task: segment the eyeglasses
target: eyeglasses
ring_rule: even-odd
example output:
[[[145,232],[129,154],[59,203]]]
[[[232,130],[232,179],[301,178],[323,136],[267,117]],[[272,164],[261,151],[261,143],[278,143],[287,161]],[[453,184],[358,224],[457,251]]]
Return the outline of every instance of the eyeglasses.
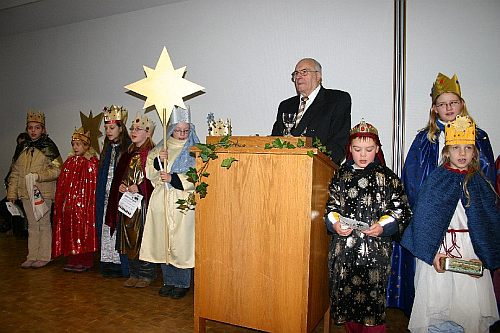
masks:
[[[177,134],[188,134],[190,130],[188,129],[184,130],[180,130],[176,129],[172,132],[175,132]]]
[[[436,104],[436,108],[440,109],[444,109],[449,107],[448,106],[451,108],[455,108],[459,106],[460,105],[460,101],[458,100],[454,100],[447,103],[443,102]]]
[[[306,76],[309,74],[307,73],[316,72],[320,72],[316,70],[303,69],[301,70],[295,71],[291,73],[291,79],[294,83],[296,78],[296,77],[300,75],[301,76]]]
[[[145,130],[145,129],[138,127],[131,127],[130,130],[132,132],[137,132]]]

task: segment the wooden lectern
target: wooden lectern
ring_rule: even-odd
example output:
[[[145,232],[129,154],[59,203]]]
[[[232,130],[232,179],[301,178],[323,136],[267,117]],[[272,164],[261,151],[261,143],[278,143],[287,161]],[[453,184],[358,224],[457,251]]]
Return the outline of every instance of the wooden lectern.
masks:
[[[218,151],[219,158],[209,162],[208,193],[204,199],[197,198],[196,219],[194,324],[196,332],[205,332],[205,323],[207,319],[269,332],[311,332],[325,315],[325,330],[329,329],[329,304],[327,259],[329,240],[324,223],[325,206],[328,198],[328,186],[336,167],[328,157],[311,147],[309,138],[302,138],[309,147],[290,149],[263,149],[264,145],[273,141],[277,137],[231,137],[245,147],[233,147]],[[220,166],[222,160],[231,156],[237,159],[229,170]],[[207,137],[207,143],[217,143],[221,137]],[[295,144],[298,138],[282,136],[281,140],[287,140]],[[201,166],[201,159],[197,158],[197,169]],[[307,151],[314,151],[314,157],[308,156]]]

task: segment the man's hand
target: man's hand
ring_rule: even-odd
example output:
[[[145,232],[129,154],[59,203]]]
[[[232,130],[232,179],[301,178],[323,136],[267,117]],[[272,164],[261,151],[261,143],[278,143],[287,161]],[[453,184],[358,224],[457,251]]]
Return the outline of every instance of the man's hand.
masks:
[[[378,223],[374,223],[374,224],[370,226],[370,228],[362,232],[368,236],[375,237],[377,237],[382,234],[383,230],[383,227]]]
[[[340,222],[336,222],[338,223],[333,224],[333,229],[334,227],[335,232],[341,236],[348,236],[352,233],[353,229],[349,228],[343,229],[343,228]]]

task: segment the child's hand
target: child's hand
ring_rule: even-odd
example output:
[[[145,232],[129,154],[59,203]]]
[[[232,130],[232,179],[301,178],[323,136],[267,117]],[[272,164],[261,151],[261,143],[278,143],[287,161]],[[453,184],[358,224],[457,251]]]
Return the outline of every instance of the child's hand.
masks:
[[[383,227],[378,223],[374,223],[374,224],[370,226],[370,228],[364,231],[361,231],[365,234],[372,237],[378,237],[383,231]]]
[[[128,188],[128,191],[132,193],[138,193],[139,191],[138,186],[136,184],[132,184],[134,185],[130,185]]]
[[[163,148],[162,148],[159,153],[160,160],[163,162],[164,160],[168,159],[168,155],[167,151]]]
[[[444,273],[445,271],[442,267],[441,265],[440,258],[445,257],[446,257],[446,255],[441,253],[437,253],[434,259],[433,264],[434,269],[435,267],[436,272],[440,273]]]
[[[342,226],[340,222],[336,222],[338,223],[333,224],[333,229],[334,227],[335,232],[341,236],[349,236],[352,232],[353,229],[349,228],[342,228]]]
[[[122,193],[124,193],[128,191],[128,187],[124,184],[120,184],[119,188],[119,192]]]
[[[172,175],[164,171],[161,171],[160,174],[161,180],[164,182],[170,183],[172,177],[170,176]]]

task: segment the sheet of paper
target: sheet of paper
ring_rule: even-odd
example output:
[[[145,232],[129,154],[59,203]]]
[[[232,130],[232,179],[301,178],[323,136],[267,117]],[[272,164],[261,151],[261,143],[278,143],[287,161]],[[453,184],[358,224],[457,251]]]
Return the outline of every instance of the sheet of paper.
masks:
[[[340,224],[341,222],[342,226],[345,226],[349,228],[357,230],[362,231],[369,229],[369,227],[368,223],[360,221],[354,220],[356,219],[351,219],[346,217],[340,216]]]
[[[136,210],[140,208],[142,199],[143,197],[141,194],[137,193],[125,192],[122,196],[119,202],[118,209],[121,212],[130,218],[132,217]]]
[[[22,209],[17,205],[11,202],[7,201],[6,203],[7,209],[12,216],[17,216],[24,217],[24,215]]]

